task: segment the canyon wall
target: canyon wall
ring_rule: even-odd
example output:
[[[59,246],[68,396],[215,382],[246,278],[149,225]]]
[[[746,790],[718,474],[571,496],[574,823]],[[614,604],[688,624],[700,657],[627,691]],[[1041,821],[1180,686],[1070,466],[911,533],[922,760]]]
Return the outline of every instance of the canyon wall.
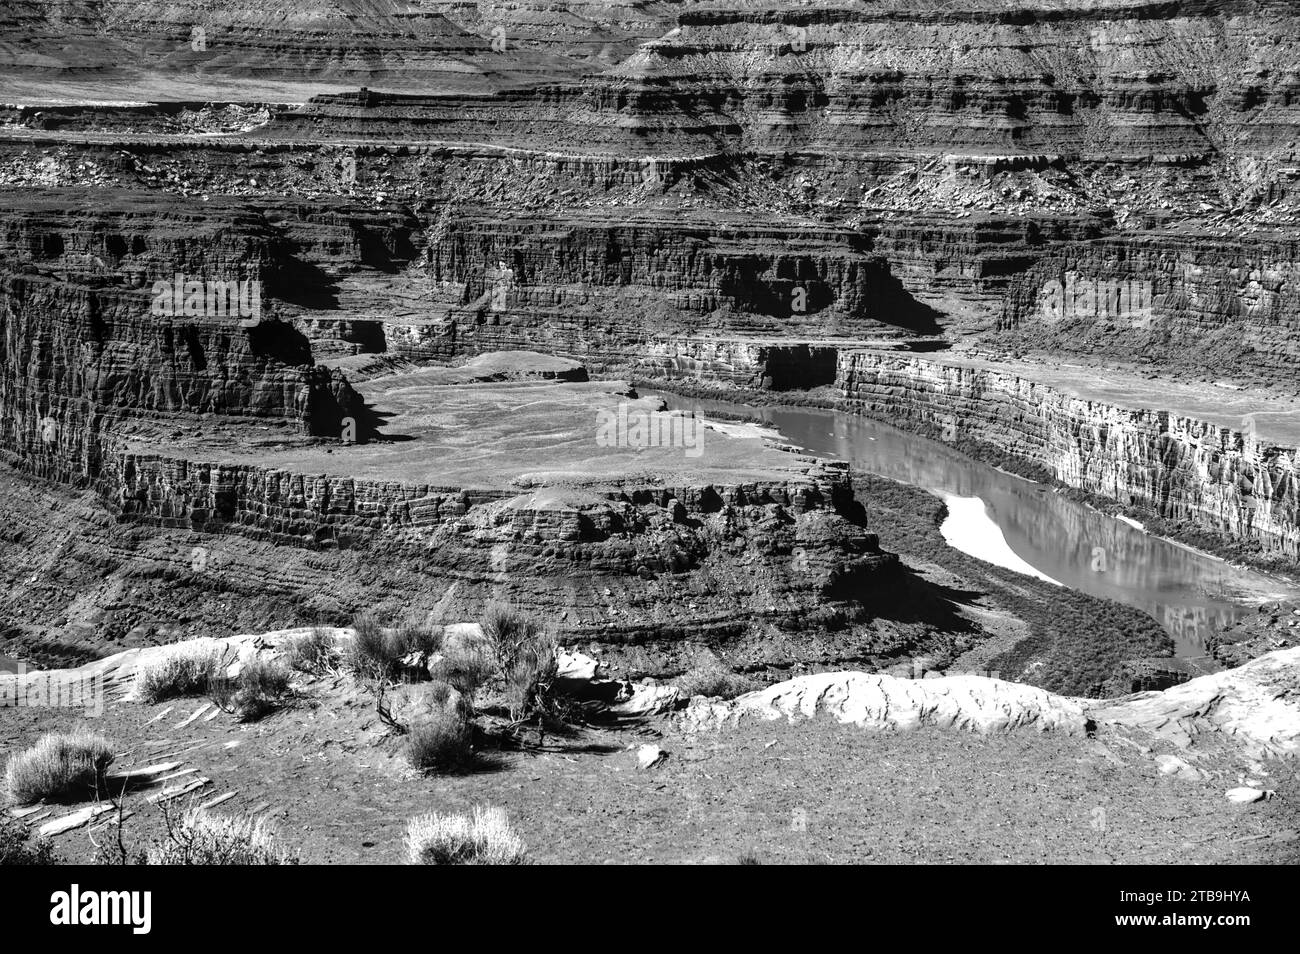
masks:
[[[213,88],[252,80],[382,82],[403,86],[459,83],[468,88],[489,88],[505,79],[490,36],[470,33],[434,10],[401,0],[302,0],[273,7],[241,0],[193,0],[165,4],[124,0],[62,0],[57,4],[28,0],[7,0],[0,8],[0,28],[8,41],[0,49],[0,72],[140,83],[165,79],[202,87],[205,78]],[[562,55],[518,49],[508,71],[514,81],[573,72],[578,66]]]
[[[0,443],[18,463],[43,476],[75,481],[94,480],[100,471],[107,433],[162,419],[167,427],[194,427],[199,415],[264,421],[297,431],[337,433],[341,417],[358,412],[357,397],[340,374],[315,364],[308,339],[274,316],[274,300],[262,291],[292,285],[295,277],[286,247],[261,217],[227,205],[189,208],[128,195],[93,194],[76,190],[30,194],[0,217]],[[178,296],[167,292],[161,310],[158,281],[174,287],[198,282],[203,306],[194,314],[175,313]],[[235,283],[243,291],[209,309],[209,285]]]
[[[484,141],[485,133],[498,141],[536,148],[637,150],[650,141],[662,156],[752,150],[828,153],[918,150],[933,152],[1028,152],[1119,157],[1209,153],[1220,145],[1261,153],[1288,139],[1296,121],[1295,11],[1283,3],[1126,4],[963,4],[816,4],[789,9],[683,3],[662,8],[671,26],[618,64],[578,85],[517,88],[472,101],[432,97],[382,100],[395,123],[433,139]],[[343,124],[370,121],[349,112],[343,102],[319,102],[303,116],[331,117]]]
[[[853,405],[883,419],[924,425],[951,441],[973,440],[1033,464],[1062,483],[1150,511],[1166,519],[1211,528],[1233,538],[1256,542],[1265,554],[1300,560],[1300,473],[1296,448],[1271,446],[1238,431],[1160,410],[1124,407],[1076,397],[1045,384],[990,367],[973,367],[916,357],[848,350],[840,355],[836,387]]]
[[[512,594],[586,632],[678,635],[763,621],[857,611],[834,603],[841,583],[889,567],[835,482],[655,484],[652,479],[545,499],[537,486],[470,491],[226,463],[217,448],[336,442],[343,418],[366,415],[342,368],[409,369],[409,362],[525,347],[578,357],[594,371],[780,391],[821,388],[884,418],[935,426],[1032,463],[1065,483],[1298,558],[1294,456],[1193,419],[1071,398],[1031,376],[867,349],[876,344],[940,350],[975,336],[1006,351],[1158,360],[1200,376],[1228,374],[1281,392],[1297,358],[1294,289],[1300,17],[1289,3],[999,0],[758,4],[690,0],[638,3],[339,0],[255,8],[247,3],[1,2],[0,181],[0,442],[8,461],[91,494],[66,540],[92,541],[47,608],[56,620],[110,558],[126,569],[96,599],[127,602],[136,577],[216,591],[181,558],[148,555],[152,546],[230,552],[220,585],[263,608],[316,598],[336,615],[408,590],[476,612],[489,597]],[[257,327],[150,312],[150,285],[177,274],[263,282],[266,313]],[[45,545],[39,499],[8,483],[8,553]],[[22,562],[24,594],[61,568]]]
[[[1296,290],[1300,268],[1300,240],[1280,233],[1234,238],[1196,234],[1172,235],[1143,233],[1129,237],[1061,246],[1017,277],[1005,303],[996,340],[1044,350],[1150,363],[1166,369],[1210,370],[1239,379],[1256,380],[1285,388],[1295,380],[1300,361],[1300,293]]]

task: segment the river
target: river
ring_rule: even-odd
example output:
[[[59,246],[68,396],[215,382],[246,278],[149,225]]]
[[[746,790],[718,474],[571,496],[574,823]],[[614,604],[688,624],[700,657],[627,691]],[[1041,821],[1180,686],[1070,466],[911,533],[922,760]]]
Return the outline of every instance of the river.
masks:
[[[1046,488],[972,459],[945,445],[851,413],[830,410],[763,407],[688,398],[660,391],[642,391],[667,401],[670,408],[692,410],[705,417],[718,412],[755,418],[779,432],[784,440],[819,455],[847,460],[859,470],[894,479],[937,493],[948,502],[951,515],[941,530],[952,546],[1020,572],[1030,572],[1092,595],[1109,598],[1145,610],[1164,626],[1176,642],[1176,655],[1187,658],[1204,657],[1209,636],[1267,601],[1298,598],[1300,588],[1167,541]]]

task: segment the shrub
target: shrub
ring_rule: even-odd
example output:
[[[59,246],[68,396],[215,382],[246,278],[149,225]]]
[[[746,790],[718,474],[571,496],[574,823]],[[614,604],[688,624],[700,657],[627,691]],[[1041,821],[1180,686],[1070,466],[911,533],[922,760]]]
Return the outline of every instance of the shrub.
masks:
[[[400,673],[402,660],[415,652],[427,657],[437,650],[442,641],[442,630],[419,621],[407,619],[390,628],[382,627],[376,613],[368,611],[359,615],[354,622],[355,635],[350,643],[346,656],[349,665],[357,674],[385,681],[395,679]]]
[[[395,653],[399,659],[415,652],[426,658],[434,654],[441,647],[443,639],[443,627],[429,625],[422,621],[409,617],[397,624],[389,635],[390,652]]]
[[[67,733],[53,733],[43,736],[35,745],[11,758],[6,769],[6,789],[11,799],[18,804],[29,804],[39,800],[91,795],[100,788],[106,768],[114,758],[108,742],[101,736],[82,729]]]
[[[453,647],[444,647],[444,656],[430,669],[433,677],[458,691],[467,700],[472,700],[477,690],[495,674],[495,663],[489,650],[481,644],[469,645],[459,644]]]
[[[198,808],[187,810],[178,821],[166,815],[167,836],[164,842],[149,849],[146,861],[152,865],[221,865],[238,866],[296,864],[296,860],[289,857],[278,847],[273,833],[263,820],[240,816],[214,815]]]
[[[221,671],[221,659],[217,654],[185,653],[175,653],[164,660],[142,671],[137,678],[137,697],[147,703],[158,703],[171,698],[206,695]]]
[[[464,715],[450,706],[444,710],[432,713],[409,727],[406,739],[406,754],[412,765],[422,771],[453,771],[467,766],[473,761],[472,728]]]
[[[348,666],[361,675],[377,678],[386,677],[394,661],[388,656],[388,645],[377,615],[369,610],[358,615],[353,624],[355,633],[346,650],[346,659]]]
[[[43,866],[54,865],[58,863],[52,844],[48,839],[40,838],[33,839],[24,826],[0,817],[0,866]]]
[[[538,714],[559,715],[558,695],[554,690],[557,668],[557,642],[554,634],[533,619],[508,606],[492,603],[485,613],[481,628],[495,655],[498,670],[505,685],[506,703],[513,720],[522,721]]]
[[[212,698],[220,708],[235,714],[240,722],[256,721],[277,708],[289,690],[290,671],[281,663],[255,657],[247,661],[242,667],[238,676],[234,678],[223,677],[212,682]]]
[[[753,689],[754,685],[753,681],[728,669],[719,662],[715,662],[695,667],[675,681],[678,687],[686,697],[704,696],[731,699]]]
[[[315,627],[306,635],[296,637],[288,642],[284,648],[287,663],[292,669],[309,673],[319,672],[328,667],[336,651],[334,639],[323,629]]]
[[[472,704],[466,696],[449,683],[434,680],[429,683],[427,689],[428,698],[431,704],[440,708],[453,712],[466,721],[474,717],[474,709]]]
[[[410,820],[405,838],[409,864],[438,865],[524,864],[526,858],[526,845],[510,826],[505,812],[501,809],[476,807],[471,815],[430,813]]]

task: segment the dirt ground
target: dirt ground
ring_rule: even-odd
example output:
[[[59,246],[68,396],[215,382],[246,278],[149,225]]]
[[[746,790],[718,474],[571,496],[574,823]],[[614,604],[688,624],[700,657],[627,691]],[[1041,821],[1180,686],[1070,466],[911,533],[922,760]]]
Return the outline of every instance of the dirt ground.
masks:
[[[196,771],[169,784],[207,777],[210,783],[169,803],[178,807],[237,792],[216,810],[263,814],[275,824],[283,844],[307,863],[401,863],[405,821],[426,811],[462,811],[483,803],[505,808],[538,862],[617,863],[1278,863],[1300,862],[1300,776],[1292,764],[1257,765],[1276,797],[1247,807],[1228,803],[1223,792],[1237,785],[1244,762],[1226,750],[1193,760],[1209,777],[1190,782],[1159,774],[1152,753],[1114,734],[1091,739],[1032,732],[986,737],[953,730],[875,733],[826,721],[747,725],[714,733],[684,735],[667,716],[635,726],[586,729],[531,749],[489,753],[481,769],[464,775],[422,776],[409,769],[367,699],[345,680],[308,686],[300,702],[254,725],[239,725],[224,713],[177,727],[206,702],[192,698],[158,705],[117,702],[96,720],[65,710],[8,709],[5,714],[0,760],[47,731],[84,721],[118,744],[117,769],[175,760]],[[134,851],[163,836],[161,811],[147,801],[157,788],[127,794],[126,844]],[[56,838],[57,850],[66,861],[92,860],[95,841],[111,841],[112,828],[99,821]],[[650,740],[670,752],[667,762],[648,770],[638,769],[634,749]]]

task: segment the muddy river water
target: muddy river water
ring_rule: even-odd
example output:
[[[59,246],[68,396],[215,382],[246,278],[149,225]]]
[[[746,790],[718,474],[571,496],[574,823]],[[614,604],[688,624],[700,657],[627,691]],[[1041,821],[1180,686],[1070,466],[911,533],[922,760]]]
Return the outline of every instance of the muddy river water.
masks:
[[[1045,488],[969,458],[946,445],[850,413],[813,409],[769,408],[687,398],[662,392],[642,391],[662,398],[674,409],[745,415],[762,421],[789,442],[817,454],[847,460],[857,469],[912,484],[942,496],[951,514],[941,529],[951,545],[987,561],[1144,609],[1174,636],[1178,657],[1203,657],[1207,639],[1213,632],[1269,600],[1300,597],[1300,588],[1167,541]]]

